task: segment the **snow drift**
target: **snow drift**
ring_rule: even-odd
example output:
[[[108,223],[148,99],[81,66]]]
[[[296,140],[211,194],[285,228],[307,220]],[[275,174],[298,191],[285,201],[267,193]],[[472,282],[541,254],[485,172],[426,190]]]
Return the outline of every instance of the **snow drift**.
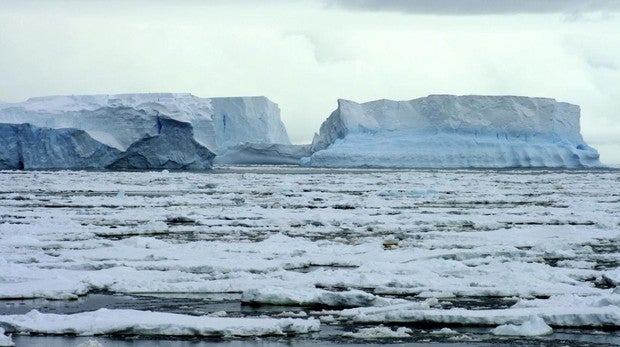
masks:
[[[32,98],[24,102],[0,104],[0,123],[11,124],[30,124],[39,128],[44,128],[43,132],[56,134],[52,129],[60,132],[55,137],[71,138],[70,143],[66,141],[49,141],[45,151],[37,150],[41,145],[34,143],[30,147],[23,145],[24,151],[40,157],[35,159],[40,165],[25,167],[42,169],[57,168],[102,168],[115,161],[114,167],[142,169],[159,168],[184,168],[201,169],[210,167],[213,156],[206,152],[218,153],[230,147],[245,143],[290,145],[290,141],[280,117],[278,106],[264,97],[200,98],[189,94],[156,93],[142,94],[56,96]],[[114,149],[117,153],[128,151],[117,160],[101,160],[82,153],[95,146]],[[18,137],[6,142],[12,145],[2,147],[0,155],[7,157],[17,157],[16,143],[23,132],[16,133]],[[179,130],[161,137],[163,122]],[[75,149],[77,156],[64,157],[65,147]],[[136,159],[136,150],[149,159]],[[8,165],[4,168],[21,168],[14,165]],[[50,158],[51,153],[59,155]]]
[[[360,104],[352,101],[338,100],[338,107],[322,125],[312,144],[313,155],[303,159],[303,165],[331,167],[412,167],[416,168],[503,167],[565,167],[572,168],[601,166],[597,151],[585,143],[580,133],[579,118],[580,110],[578,106],[545,98],[535,98],[511,96],[474,96],[431,95],[427,97],[404,101],[379,100]]]

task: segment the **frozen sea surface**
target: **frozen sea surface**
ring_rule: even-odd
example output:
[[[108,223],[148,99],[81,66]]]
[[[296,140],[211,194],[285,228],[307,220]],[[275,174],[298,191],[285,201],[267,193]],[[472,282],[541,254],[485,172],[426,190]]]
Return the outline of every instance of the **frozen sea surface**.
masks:
[[[239,346],[249,344],[258,346],[390,343],[551,345],[620,344],[620,171],[614,170],[570,171],[548,170],[334,170],[287,167],[221,167],[210,173],[156,172],[34,172],[0,171],[0,322],[17,345],[70,346],[96,341],[104,346],[203,345]],[[505,336],[492,334],[498,326],[510,327],[510,331],[532,336]]]

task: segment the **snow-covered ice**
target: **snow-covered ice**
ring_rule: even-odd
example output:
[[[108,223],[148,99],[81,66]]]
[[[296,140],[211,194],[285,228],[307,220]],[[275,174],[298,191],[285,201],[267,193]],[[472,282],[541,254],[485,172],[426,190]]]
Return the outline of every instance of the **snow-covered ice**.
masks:
[[[6,335],[5,333],[5,329],[1,327],[0,328],[0,346],[4,347],[7,346],[15,346],[15,345],[11,337],[11,335]]]
[[[519,325],[538,316],[557,332],[563,329],[618,328],[620,324],[620,293],[616,285],[620,253],[620,181],[616,170],[337,170],[284,167],[222,167],[209,174],[178,172],[36,172],[0,171],[0,297],[9,301],[24,298],[69,299],[100,292],[128,295],[185,295],[233,297],[237,305],[290,305],[263,318],[280,319],[277,314],[303,311],[299,318],[320,320],[330,326],[346,326],[352,334],[381,325],[413,327],[418,324],[432,324],[433,330],[452,325],[484,325],[487,335],[499,325]],[[250,318],[244,310],[218,306],[198,314],[210,318]],[[38,307],[40,315],[64,312],[50,312]],[[28,311],[10,315],[23,319]],[[429,333],[429,338],[443,338]]]
[[[7,326],[10,331],[21,333],[60,334],[74,334],[83,336],[108,334],[129,335],[186,336],[199,336],[222,337],[241,336],[246,337],[279,335],[307,333],[319,330],[320,322],[312,317],[308,319],[298,319],[286,318],[282,319],[262,318],[230,318],[195,316],[157,312],[130,310],[116,310],[100,309],[95,311],[72,314],[49,314],[41,313],[35,310],[23,315],[0,315],[0,324]]]
[[[597,151],[585,143],[580,133],[580,106],[544,98],[535,98],[511,96],[449,95],[432,95],[427,97],[404,101],[378,100],[360,104],[352,101],[338,100],[338,107],[321,126],[320,131],[313,141],[313,155],[302,160],[303,165],[323,167],[375,167],[452,168],[479,167],[490,168],[519,167],[592,167],[601,166]]]
[[[344,337],[364,339],[377,339],[394,338],[398,338],[409,337],[412,330],[408,328],[404,327],[400,327],[393,331],[391,328],[383,326],[378,326],[376,327],[366,328],[360,329],[356,332],[350,332],[343,334]]]
[[[516,321],[528,321],[534,317],[539,317],[553,326],[564,327],[620,327],[620,307],[616,305],[611,305],[603,307],[582,307],[577,310],[570,306],[562,306],[553,308],[547,307],[542,307],[523,309],[513,308],[515,309],[472,310],[460,308],[446,309],[421,309],[414,305],[401,305],[387,306],[379,309],[375,308],[361,308],[342,310],[341,316],[360,323],[386,323],[423,323],[452,324],[482,326],[489,326],[503,324]]]
[[[509,324],[501,325],[492,330],[492,334],[496,335],[505,336],[535,336],[548,335],[552,333],[553,329],[549,326],[546,323],[543,319],[537,316],[533,316],[520,324]]]

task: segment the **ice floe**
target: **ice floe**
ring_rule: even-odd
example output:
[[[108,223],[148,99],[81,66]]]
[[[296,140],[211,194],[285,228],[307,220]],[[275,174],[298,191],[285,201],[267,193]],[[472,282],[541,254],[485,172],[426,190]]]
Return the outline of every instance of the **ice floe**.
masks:
[[[403,338],[410,337],[410,335],[413,331],[411,329],[404,327],[400,327],[393,331],[390,327],[380,326],[376,326],[378,327],[364,328],[360,329],[355,332],[348,332],[342,335],[343,337],[363,339],[374,339],[397,338]]]
[[[501,325],[492,330],[492,334],[496,335],[505,336],[535,336],[548,335],[553,333],[553,329],[548,325],[547,325],[543,319],[537,316],[533,316],[519,324],[507,324]]]
[[[281,319],[263,318],[228,318],[196,316],[168,313],[133,310],[129,309],[119,310],[100,309],[95,311],[72,314],[49,314],[41,313],[35,310],[23,315],[0,315],[0,323],[6,326],[9,331],[20,333],[59,334],[73,334],[85,336],[106,334],[125,335],[184,336],[208,336],[217,337],[282,335],[289,334],[300,334],[318,331],[320,327],[319,321],[313,318],[301,319],[285,318]]]
[[[14,342],[13,342],[11,334],[5,334],[5,332],[4,328],[0,327],[0,346],[4,347],[7,346],[15,346]]]

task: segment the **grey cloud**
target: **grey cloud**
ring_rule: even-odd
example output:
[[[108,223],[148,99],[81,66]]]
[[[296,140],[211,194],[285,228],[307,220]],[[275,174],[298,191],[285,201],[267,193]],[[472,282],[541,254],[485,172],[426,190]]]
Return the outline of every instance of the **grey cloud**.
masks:
[[[605,12],[620,12],[620,1],[616,0],[326,0],[326,7],[365,11],[386,11],[416,14],[449,15],[473,15],[496,14],[538,14],[565,13],[569,14],[600,11]]]

